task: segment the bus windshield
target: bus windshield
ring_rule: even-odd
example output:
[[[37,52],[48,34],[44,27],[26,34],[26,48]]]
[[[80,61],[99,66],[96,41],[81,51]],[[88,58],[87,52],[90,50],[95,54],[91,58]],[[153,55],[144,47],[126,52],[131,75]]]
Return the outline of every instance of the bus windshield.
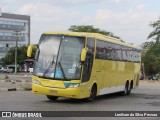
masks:
[[[83,37],[78,37],[54,35],[42,35],[39,46],[39,50],[37,50],[37,61],[35,62],[34,71],[34,75],[41,77],[48,78],[58,79],[62,80],[73,79],[80,79],[81,67],[81,63],[80,59],[81,51],[84,46],[84,42],[85,38]]]

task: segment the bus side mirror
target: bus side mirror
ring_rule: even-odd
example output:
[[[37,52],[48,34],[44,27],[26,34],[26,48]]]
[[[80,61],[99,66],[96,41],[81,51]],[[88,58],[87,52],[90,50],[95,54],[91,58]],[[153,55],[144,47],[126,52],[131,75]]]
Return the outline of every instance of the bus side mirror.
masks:
[[[31,57],[32,55],[32,51],[34,47],[37,47],[37,44],[32,44],[28,46],[27,53],[27,57]]]
[[[88,49],[87,48],[83,48],[81,52],[81,61],[84,62],[86,58],[87,51]]]

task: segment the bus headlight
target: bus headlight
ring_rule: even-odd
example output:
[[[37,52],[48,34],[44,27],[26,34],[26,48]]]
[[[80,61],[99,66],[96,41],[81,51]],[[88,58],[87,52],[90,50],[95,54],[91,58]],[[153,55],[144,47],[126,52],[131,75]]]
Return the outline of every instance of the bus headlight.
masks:
[[[41,84],[40,81],[32,79],[32,81],[35,85],[36,84],[40,85]]]
[[[76,83],[72,83],[68,85],[68,88],[76,88],[80,86],[81,85],[77,83],[75,84]]]

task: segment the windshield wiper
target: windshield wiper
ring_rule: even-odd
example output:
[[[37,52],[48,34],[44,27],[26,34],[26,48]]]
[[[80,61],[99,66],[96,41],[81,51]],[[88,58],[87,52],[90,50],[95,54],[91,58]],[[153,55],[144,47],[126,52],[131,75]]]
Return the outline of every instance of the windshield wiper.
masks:
[[[60,61],[58,61],[59,65],[60,68],[64,79],[67,80],[62,66]]]
[[[55,62],[54,61],[55,56],[53,56],[53,58],[51,62],[45,71],[43,75],[43,78],[47,72],[48,72],[51,67]]]

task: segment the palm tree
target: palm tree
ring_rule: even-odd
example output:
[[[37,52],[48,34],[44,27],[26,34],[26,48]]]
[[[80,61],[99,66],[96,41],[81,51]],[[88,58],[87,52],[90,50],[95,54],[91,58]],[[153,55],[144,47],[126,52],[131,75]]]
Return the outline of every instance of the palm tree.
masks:
[[[149,34],[148,39],[151,38],[153,38],[157,41],[155,42],[159,42],[160,40],[160,17],[159,20],[158,20],[155,22],[149,25],[152,27],[153,27],[154,30]]]

